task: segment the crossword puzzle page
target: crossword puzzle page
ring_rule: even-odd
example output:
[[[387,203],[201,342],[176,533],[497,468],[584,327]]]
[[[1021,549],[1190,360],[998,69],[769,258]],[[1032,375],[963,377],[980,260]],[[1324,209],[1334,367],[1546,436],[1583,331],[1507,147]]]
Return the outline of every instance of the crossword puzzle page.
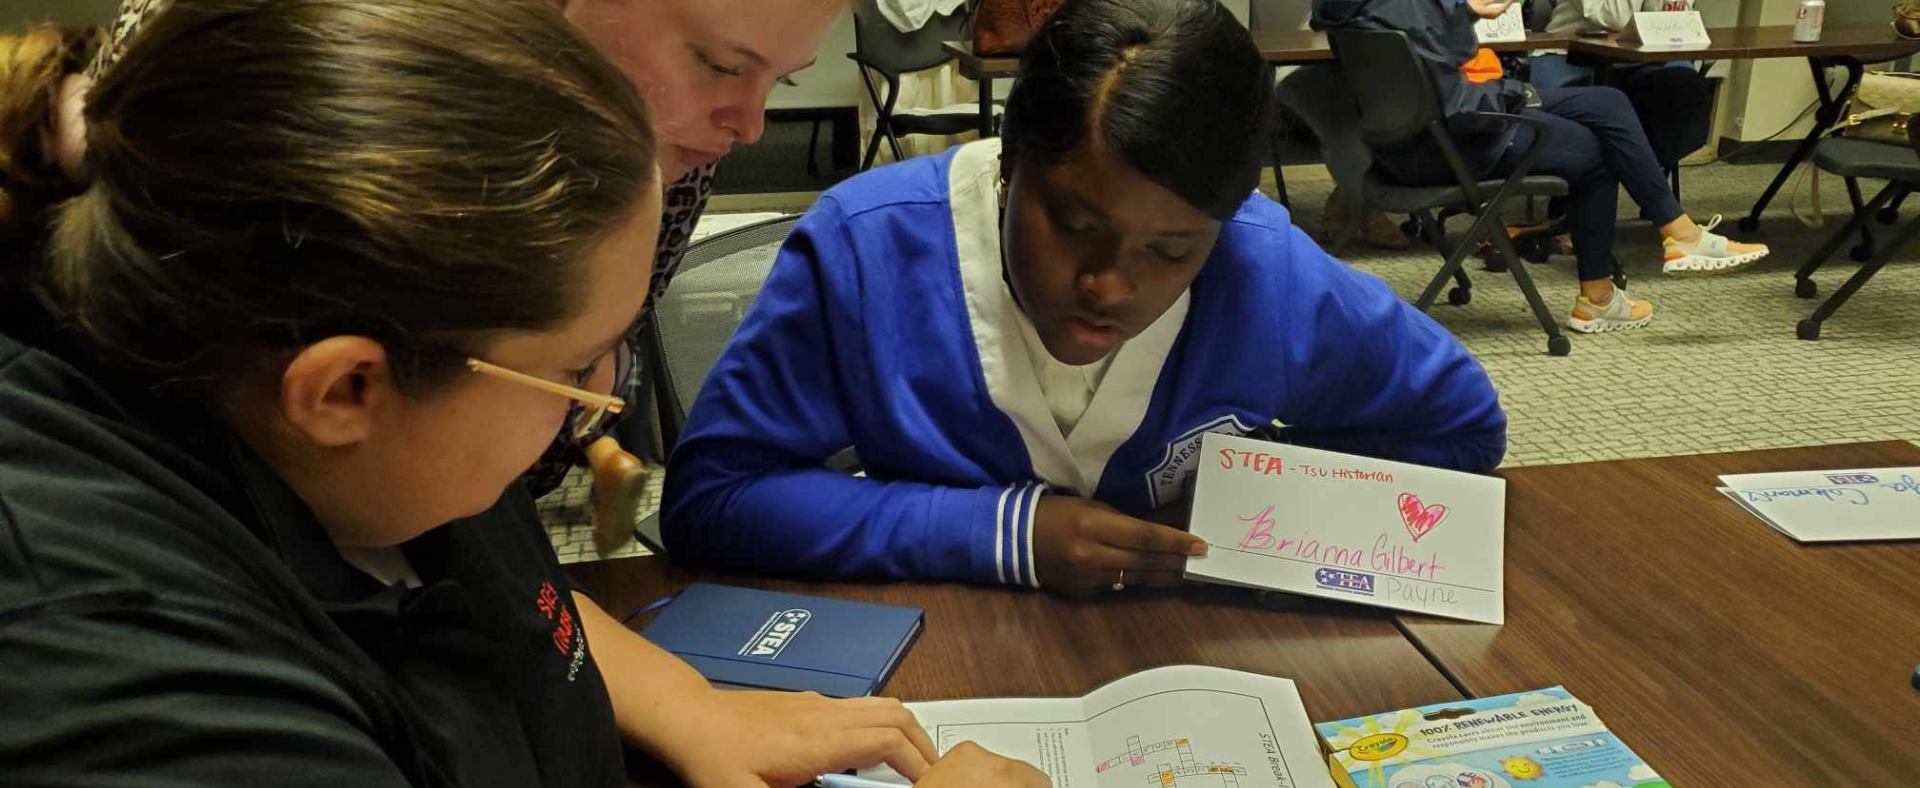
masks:
[[[942,752],[968,740],[996,753],[1029,762],[1047,774],[1055,788],[1335,788],[1294,684],[1284,679],[1210,667],[1170,666],[1137,673],[1113,682],[1081,698],[963,700],[908,704]],[[866,776],[893,778],[884,768]]]

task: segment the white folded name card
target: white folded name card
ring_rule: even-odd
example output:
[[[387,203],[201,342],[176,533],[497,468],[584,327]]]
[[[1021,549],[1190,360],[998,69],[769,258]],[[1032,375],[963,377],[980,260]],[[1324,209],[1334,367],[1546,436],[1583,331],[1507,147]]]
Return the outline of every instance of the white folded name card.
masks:
[[[1226,435],[1204,435],[1189,530],[1210,544],[1208,556],[1187,561],[1185,577],[1355,602],[1361,604],[1497,624],[1503,621],[1503,576],[1505,481],[1501,479]]]
[[[1516,2],[1510,6],[1500,16],[1493,19],[1482,19],[1476,22],[1475,27],[1478,39],[1481,43],[1494,43],[1524,41],[1527,37],[1523,13],[1523,3]]]
[[[1620,37],[1621,41],[1641,43],[1643,49],[1672,50],[1704,49],[1712,44],[1698,10],[1668,12],[1636,12],[1633,19]]]

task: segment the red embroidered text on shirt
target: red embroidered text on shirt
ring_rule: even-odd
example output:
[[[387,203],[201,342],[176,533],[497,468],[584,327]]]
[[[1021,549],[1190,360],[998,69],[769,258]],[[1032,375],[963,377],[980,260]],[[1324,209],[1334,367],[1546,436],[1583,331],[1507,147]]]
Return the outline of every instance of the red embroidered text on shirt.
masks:
[[[556,588],[549,582],[542,582],[536,602],[537,608],[551,621],[558,619],[552,635],[552,640],[558,651],[563,654],[569,653],[575,635],[575,624],[570,609],[561,604]]]

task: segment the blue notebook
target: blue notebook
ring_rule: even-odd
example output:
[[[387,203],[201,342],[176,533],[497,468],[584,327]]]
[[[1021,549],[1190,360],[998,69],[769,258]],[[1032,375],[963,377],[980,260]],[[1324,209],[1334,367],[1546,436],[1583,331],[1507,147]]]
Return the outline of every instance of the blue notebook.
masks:
[[[920,609],[855,602],[694,582],[672,600],[642,634],[652,642],[682,658],[717,686],[815,692],[832,697],[860,697],[873,694],[886,680],[922,628],[923,613]]]

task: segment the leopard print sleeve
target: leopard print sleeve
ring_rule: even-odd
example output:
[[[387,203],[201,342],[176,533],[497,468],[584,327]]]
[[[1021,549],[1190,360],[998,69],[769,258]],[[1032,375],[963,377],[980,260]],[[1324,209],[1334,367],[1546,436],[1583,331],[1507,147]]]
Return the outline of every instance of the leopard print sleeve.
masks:
[[[170,0],[123,0],[110,30],[110,42],[99,50],[88,70],[88,75],[96,81],[100,79],[108,69],[123,56],[129,44],[148,21],[155,17],[170,4]]]
[[[633,326],[631,335],[636,347],[643,347],[642,335],[652,319],[656,301],[669,285],[689,245],[693,231],[709,200],[713,189],[714,165],[708,165],[666,186],[663,193],[661,229],[655,252],[654,266],[645,303]],[[583,450],[563,436],[559,436],[525,477],[530,490],[536,499],[557,488],[564,480],[569,469],[584,462]],[[623,387],[629,398],[641,388],[640,383],[649,372],[645,367],[646,355],[642,354],[640,363],[636,363]],[[639,418],[651,418],[647,413],[634,414],[631,410],[627,414]]]
[[[663,214],[649,291],[640,318],[635,322],[633,335],[637,341],[645,327],[650,323],[656,301],[669,285],[688,248],[693,232],[711,197],[716,164],[709,164],[666,186],[663,195]]]

